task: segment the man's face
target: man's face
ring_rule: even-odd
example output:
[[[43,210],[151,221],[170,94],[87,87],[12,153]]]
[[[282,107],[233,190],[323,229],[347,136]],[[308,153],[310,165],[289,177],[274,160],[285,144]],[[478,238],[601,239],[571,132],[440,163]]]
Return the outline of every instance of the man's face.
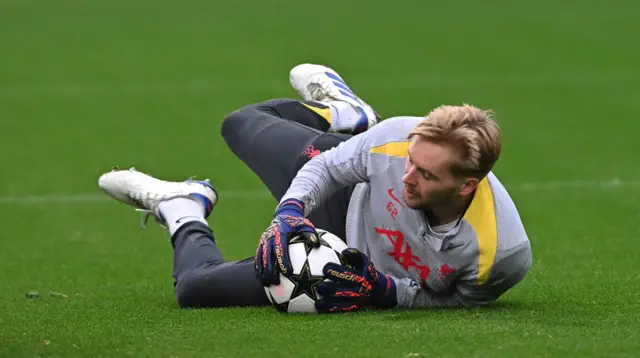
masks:
[[[460,192],[461,182],[454,177],[451,172],[452,165],[458,160],[458,156],[454,149],[449,146],[437,144],[425,140],[415,136],[409,147],[409,154],[405,166],[403,197],[408,206],[414,209],[423,209],[427,210],[451,205]]]

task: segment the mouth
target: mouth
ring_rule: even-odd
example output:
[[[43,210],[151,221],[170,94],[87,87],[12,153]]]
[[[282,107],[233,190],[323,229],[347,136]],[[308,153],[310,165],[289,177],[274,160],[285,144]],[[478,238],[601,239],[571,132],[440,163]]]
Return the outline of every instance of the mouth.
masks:
[[[410,197],[414,197],[418,196],[417,194],[412,191],[408,189],[409,188],[405,186],[404,189],[405,194]]]

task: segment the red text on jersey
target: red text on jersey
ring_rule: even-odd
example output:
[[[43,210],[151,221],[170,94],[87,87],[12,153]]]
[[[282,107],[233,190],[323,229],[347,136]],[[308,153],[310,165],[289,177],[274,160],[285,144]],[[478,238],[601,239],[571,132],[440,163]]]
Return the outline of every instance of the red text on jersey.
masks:
[[[423,264],[420,258],[413,254],[411,246],[406,242],[402,232],[395,230],[391,230],[375,227],[375,231],[380,234],[385,235],[395,249],[387,253],[392,257],[408,272],[411,267],[415,268],[418,272],[421,280],[425,281],[430,273],[430,269],[427,265]]]
[[[393,188],[389,189],[388,188],[388,193],[391,198],[393,201],[392,201],[389,201],[387,205],[387,209],[391,216],[393,220],[395,220],[398,214],[398,210],[396,207],[395,203],[393,202],[394,201],[401,206],[402,207],[404,208],[405,206],[393,193]]]

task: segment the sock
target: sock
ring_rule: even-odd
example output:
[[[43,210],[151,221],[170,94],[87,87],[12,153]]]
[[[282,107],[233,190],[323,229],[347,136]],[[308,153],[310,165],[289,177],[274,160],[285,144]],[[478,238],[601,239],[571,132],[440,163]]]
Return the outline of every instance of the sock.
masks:
[[[301,103],[327,121],[330,131],[339,132],[352,132],[354,129],[362,118],[363,113],[355,108],[349,103],[341,101],[312,102],[309,101]],[[317,105],[312,104],[317,102]]]
[[[158,208],[161,215],[165,220],[169,228],[171,236],[183,225],[188,222],[194,221],[198,221],[208,225],[208,224],[204,217],[204,208],[202,204],[195,199],[185,198],[181,197],[159,202]]]
[[[354,129],[362,117],[362,113],[348,103],[343,101],[328,101],[330,102],[323,102],[330,107],[331,113],[330,129],[333,131],[350,131]]]

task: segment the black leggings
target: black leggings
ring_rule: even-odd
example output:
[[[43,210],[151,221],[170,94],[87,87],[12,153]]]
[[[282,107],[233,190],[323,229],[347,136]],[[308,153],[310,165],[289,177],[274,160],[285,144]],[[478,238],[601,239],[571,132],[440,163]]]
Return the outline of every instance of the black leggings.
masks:
[[[222,135],[232,152],[257,174],[278,202],[286,192],[299,169],[314,156],[348,139],[351,135],[326,133],[330,123],[320,115],[302,103],[321,109],[327,108],[319,103],[290,100],[273,100],[247,106],[230,114],[222,123]],[[253,256],[239,261],[225,261],[216,246],[212,231],[203,223],[195,222],[183,226],[173,237],[174,249],[174,272],[176,295],[181,307],[263,306],[270,304],[265,294],[264,288],[257,279],[253,265]],[[347,209],[353,187],[347,187],[337,192],[310,215],[309,219],[318,228],[326,230],[344,239]],[[257,242],[257,237],[251,242]]]
[[[325,119],[298,101],[281,99],[248,106],[230,114],[222,123],[222,135],[232,152],[254,172],[268,188],[276,200],[280,200],[286,192],[299,169],[316,154],[334,147],[352,136],[345,134],[325,133],[329,126]],[[345,235],[346,212],[353,187],[347,187],[338,191],[309,216],[310,221],[318,228],[326,230],[344,239]],[[312,102],[303,102],[316,107],[325,107],[320,104]]]

